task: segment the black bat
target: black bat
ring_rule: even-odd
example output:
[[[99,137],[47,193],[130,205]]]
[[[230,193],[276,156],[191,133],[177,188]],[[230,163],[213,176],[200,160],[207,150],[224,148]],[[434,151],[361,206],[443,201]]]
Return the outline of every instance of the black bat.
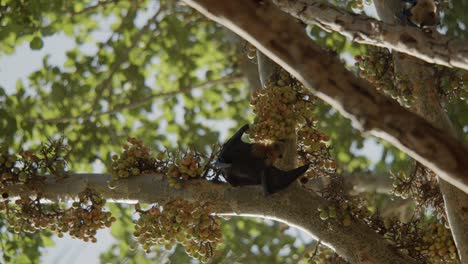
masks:
[[[221,170],[226,181],[233,186],[262,185],[263,189],[266,194],[272,194],[286,188],[300,176],[306,172],[309,167],[309,164],[297,168],[289,171],[283,171],[271,165],[267,160],[266,155],[257,155],[254,150],[256,144],[250,144],[246,143],[241,140],[243,134],[250,126],[244,125],[224,144],[217,159],[216,166]]]

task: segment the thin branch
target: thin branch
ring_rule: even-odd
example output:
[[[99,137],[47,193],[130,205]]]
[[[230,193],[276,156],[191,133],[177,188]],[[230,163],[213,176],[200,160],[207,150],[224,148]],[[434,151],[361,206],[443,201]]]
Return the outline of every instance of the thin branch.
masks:
[[[401,211],[407,210],[407,209],[409,206],[414,204],[414,201],[411,199],[400,199],[396,201],[392,201],[392,203],[384,208],[380,214],[383,218],[387,218],[392,216],[396,214],[394,213],[400,213],[401,215]]]
[[[299,257],[296,262],[296,264],[298,264],[303,260],[306,258],[310,259],[306,256],[313,250],[312,256],[316,256],[317,253],[321,242],[320,240],[314,240],[305,246],[303,253]],[[310,263],[309,260],[308,263]]]
[[[343,173],[342,176],[346,185],[350,186],[353,191],[358,192],[368,192],[372,193],[373,192],[385,194],[390,194],[393,188],[392,184],[393,180],[389,176],[382,174],[374,174],[370,172],[354,172],[352,173]]]
[[[298,79],[318,97],[330,104],[345,116],[351,119],[357,128],[388,141],[428,167],[432,169],[447,181],[468,193],[468,148],[448,133],[433,126],[421,117],[402,107],[395,101],[379,93],[368,82],[358,78],[354,74],[347,70],[337,57],[332,57],[310,39],[302,27],[292,18],[272,5],[262,4],[248,0],[227,1],[207,0],[184,0],[190,5],[212,19],[228,27],[251,43]]]
[[[128,59],[130,52],[138,45],[141,38],[147,33],[151,31],[151,25],[158,21],[158,16],[162,13],[163,9],[161,7],[135,35],[131,40],[131,44],[130,47],[126,48],[123,53],[119,54],[116,60],[112,65],[110,69],[107,77],[95,88],[96,92],[96,95],[92,104],[91,112],[98,106],[99,100],[104,92],[108,90],[112,90],[112,79],[115,73],[120,69],[121,65],[125,63]],[[156,30],[160,30],[158,26],[156,26]]]
[[[118,105],[112,109],[105,111],[89,114],[85,114],[74,116],[43,119],[41,118],[32,118],[28,119],[29,122],[40,123],[46,123],[50,124],[55,123],[65,123],[73,121],[81,118],[86,120],[104,115],[109,115],[118,113],[124,110],[129,110],[144,106],[145,105],[155,99],[160,99],[172,96],[179,94],[185,94],[189,93],[193,89],[209,87],[215,85],[219,84],[230,83],[240,81],[244,79],[241,75],[230,75],[214,80],[210,80],[191,87],[185,87],[178,89],[180,90],[172,91],[155,93],[136,101],[131,102],[127,104]]]
[[[275,3],[284,11],[299,19],[305,23],[314,24],[328,31],[335,31],[359,43],[372,45],[387,48],[410,55],[430,63],[434,63],[450,67],[457,67],[463,69],[468,70],[468,42],[443,35],[434,30],[429,31],[414,27],[389,24],[366,16],[350,13],[337,7],[322,1],[312,0],[274,0]]]
[[[265,218],[282,222],[291,226],[295,226],[320,239],[324,244],[333,248],[339,254],[353,263],[416,263],[413,259],[401,254],[395,249],[381,236],[360,221],[352,221],[351,226],[345,227],[339,219],[329,219],[325,221],[320,219],[320,212],[315,208],[328,206],[327,202],[316,194],[302,188],[296,183],[286,190],[265,197],[260,186],[234,188],[227,184],[217,184],[204,180],[190,180],[185,182],[182,190],[177,190],[170,187],[166,179],[160,175],[143,175],[117,181],[115,189],[109,189],[107,182],[111,180],[111,176],[106,174],[75,174],[58,182],[54,180],[53,176],[49,176],[46,183],[41,190],[41,196],[54,202],[77,198],[78,193],[87,188],[92,188],[106,199],[126,203],[161,203],[176,198],[180,198],[192,201],[209,202],[213,212],[217,214],[223,214]],[[11,186],[8,191],[11,198],[23,191],[20,186]]]
[[[89,12],[100,7],[108,5],[108,4],[117,3],[120,1],[118,0],[110,0],[106,1],[99,1],[94,5],[88,6],[79,11],[73,11],[72,10],[71,15],[77,15]]]

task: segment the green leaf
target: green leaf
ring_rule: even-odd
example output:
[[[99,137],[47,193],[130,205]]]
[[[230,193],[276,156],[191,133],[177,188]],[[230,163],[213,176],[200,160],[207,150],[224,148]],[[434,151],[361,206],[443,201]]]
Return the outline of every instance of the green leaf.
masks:
[[[14,263],[19,264],[28,264],[32,263],[30,259],[25,255],[21,255],[15,258]]]
[[[55,245],[54,241],[49,237],[51,236],[41,236],[43,244],[46,247],[51,247]]]
[[[36,36],[36,37],[33,38],[30,42],[30,48],[33,50],[38,50],[42,49],[42,48],[44,44],[42,38]]]

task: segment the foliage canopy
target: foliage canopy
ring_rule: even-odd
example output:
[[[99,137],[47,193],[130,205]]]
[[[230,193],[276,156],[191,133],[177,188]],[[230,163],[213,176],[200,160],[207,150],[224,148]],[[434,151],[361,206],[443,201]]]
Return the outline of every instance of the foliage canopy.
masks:
[[[121,147],[128,137],[137,138],[153,151],[181,153],[188,148],[197,150],[201,156],[209,157],[215,146],[244,123],[258,122],[259,101],[250,101],[252,88],[247,80],[247,64],[254,64],[255,50],[230,32],[178,1],[121,0],[83,1],[48,0],[28,1],[5,0],[0,2],[0,61],[14,57],[15,52],[48,51],[48,41],[60,42],[71,39],[75,45],[66,48],[65,58],[62,64],[51,63],[50,55],[43,56],[41,68],[18,79],[15,87],[5,87],[0,81],[0,143],[3,147],[2,173],[11,173],[21,181],[20,177],[34,178],[33,174],[47,172],[53,174],[64,170],[86,172],[102,167],[113,168],[116,154],[121,154]],[[329,188],[348,190],[335,181],[322,191],[325,198],[338,204],[356,201],[364,212],[352,211],[349,217],[365,219],[371,227],[386,228],[384,234],[397,236],[402,228],[411,229],[411,216],[416,214],[427,229],[446,236],[438,242],[448,244],[446,252],[438,257],[455,254],[451,248],[449,232],[442,230],[438,219],[443,219],[443,204],[430,171],[415,164],[408,156],[385,142],[364,138],[335,110],[310,96],[313,108],[308,113],[306,123],[314,130],[325,156],[325,169],[318,174],[325,178],[336,172],[352,180],[354,175],[370,174],[380,179],[394,177],[395,193],[379,193],[374,185],[357,196],[355,190],[347,201]],[[297,231],[291,231],[283,224],[237,217],[223,222],[219,227],[224,239],[210,263],[295,263],[303,258],[330,259],[338,258],[325,248],[318,249],[316,241],[297,239]],[[411,102],[410,91],[395,89],[391,84],[395,76],[388,76],[383,67],[389,58],[387,51],[352,43],[336,32],[326,32],[315,26],[308,26],[307,31],[314,41],[342,57],[350,70],[371,81],[376,87],[404,104]],[[135,236],[133,206],[112,204],[107,207],[116,220],[104,212],[102,226],[115,221],[110,230],[118,242],[101,255],[100,262],[111,263],[124,259],[129,263],[149,263],[168,261],[179,264],[194,261],[186,255],[183,247],[178,245],[169,251],[159,248],[147,254],[133,242]],[[47,230],[35,233],[9,227],[7,210],[0,214],[0,247],[4,261],[15,263],[39,263],[43,247],[52,246],[53,233]],[[438,93],[451,120],[464,142],[468,142],[468,73],[439,67],[436,76],[439,82]],[[460,38],[467,38],[468,16],[461,10],[468,10],[467,1],[453,1],[452,7],[444,9],[440,28],[444,28],[447,34]],[[333,3],[349,11],[362,12],[364,2],[334,0]],[[88,193],[73,207],[88,208],[88,203],[103,204],[93,193]],[[324,219],[336,217],[335,208],[319,208]],[[423,196],[415,186],[415,182],[435,192],[432,196]],[[15,163],[21,152],[23,167],[16,172],[6,162]],[[388,238],[405,250],[409,241]],[[393,202],[394,194],[413,200]],[[72,147],[64,151],[53,148],[65,145]],[[370,220],[377,211],[383,219]],[[91,242],[94,236],[92,230],[86,235]],[[263,98],[273,97],[269,92],[263,92]],[[58,145],[44,143],[65,140]],[[423,210],[414,206],[415,202],[424,206]],[[39,149],[36,156],[28,150]],[[34,168],[34,173],[21,176],[32,171],[24,168]],[[180,202],[179,207],[191,206]],[[372,148],[372,154],[364,154]]]

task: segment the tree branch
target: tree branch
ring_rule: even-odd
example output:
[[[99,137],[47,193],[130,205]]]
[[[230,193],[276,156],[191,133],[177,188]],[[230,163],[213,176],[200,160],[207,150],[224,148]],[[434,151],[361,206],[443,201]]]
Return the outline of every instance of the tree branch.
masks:
[[[401,254],[384,239],[363,223],[358,221],[353,221],[351,225],[346,227],[337,219],[321,220],[317,208],[328,206],[327,202],[316,194],[300,187],[297,183],[285,190],[269,196],[264,196],[260,186],[234,188],[227,184],[217,184],[204,180],[188,180],[181,191],[169,187],[167,180],[162,175],[144,175],[116,181],[116,189],[109,189],[107,182],[111,180],[111,176],[106,174],[75,174],[57,182],[53,177],[49,176],[41,191],[41,197],[54,201],[60,201],[77,198],[78,193],[87,188],[92,188],[102,195],[105,199],[123,202],[162,203],[175,198],[182,198],[190,201],[209,202],[212,206],[213,212],[220,214],[267,218],[295,226],[320,239],[323,243],[331,247],[344,258],[353,263],[416,263],[413,259]],[[15,185],[8,190],[11,198],[21,192],[21,186]]]
[[[355,172],[351,173],[343,173],[342,177],[343,177],[345,184],[352,187],[351,189],[355,192],[361,193],[362,192],[368,192],[372,193],[373,192],[385,194],[390,194],[393,189],[392,185],[393,181],[389,176],[381,174],[373,174],[369,172]]]
[[[106,78],[97,85],[95,89],[96,95],[91,105],[90,114],[96,109],[98,105],[101,98],[105,91],[109,91],[109,100],[112,100],[112,80],[114,76],[124,63],[128,61],[130,53],[140,42],[141,38],[146,34],[152,31],[151,25],[155,24],[156,28],[154,31],[159,31],[159,25],[158,17],[164,10],[160,7],[153,16],[148,19],[146,23],[131,39],[131,45],[125,49],[116,58],[116,59],[110,66],[109,72]],[[126,16],[121,23],[121,26],[124,25],[124,20],[126,20]],[[113,36],[112,36],[107,40],[110,42]],[[129,16],[130,12],[126,15]],[[154,33],[156,36],[156,32]]]
[[[395,74],[406,80],[410,80],[414,99],[412,110],[420,115],[437,127],[446,131],[455,137],[457,136],[455,129],[441,105],[440,99],[437,93],[438,88],[437,83],[434,79],[434,67],[429,64],[410,56],[393,51],[394,69]],[[456,188],[444,180],[439,178],[439,186],[444,200],[445,210],[453,238],[456,245],[461,262],[465,263],[468,259],[468,228],[467,224],[468,198],[468,194]],[[396,9],[401,4],[400,0],[375,0],[374,5],[379,16],[384,22],[391,23],[398,23],[395,19],[395,13],[400,12]]]
[[[439,96],[437,95],[438,84],[434,79],[434,66],[417,59],[398,52],[393,52],[394,71],[396,75],[411,82],[414,101],[412,110],[420,115],[436,126],[446,131],[456,137],[457,134],[451,122],[441,105]],[[462,263],[468,261],[468,238],[466,235],[468,232],[468,225],[466,224],[468,219],[468,195],[442,179],[439,178],[439,184],[440,190],[444,199],[445,210],[455,244],[457,246],[458,254]],[[374,4],[381,20],[388,23],[399,23],[395,18],[395,14],[398,12],[397,7],[401,4],[400,0],[375,0]]]
[[[109,0],[107,1],[98,1],[95,5],[91,5],[86,7],[79,11],[71,11],[70,13],[72,16],[77,15],[78,15],[89,12],[96,9],[100,7],[103,7],[109,4],[113,4],[112,3],[116,4],[120,1],[118,0]],[[66,11],[65,9],[64,11]]]
[[[434,68],[430,65],[421,61],[401,53],[393,53],[395,72],[404,79],[411,80],[414,99],[413,110],[431,123],[455,137],[457,136],[456,132],[450,120],[441,105],[439,97],[437,93],[437,85],[434,79]],[[444,199],[445,209],[455,243],[462,263],[468,262],[468,225],[467,226],[468,217],[467,213],[468,209],[468,194],[467,194],[451,185],[442,179],[439,179],[439,187]]]
[[[338,59],[327,54],[309,38],[300,25],[292,18],[272,5],[260,4],[250,0],[224,1],[220,2],[216,0],[184,0],[190,5],[212,19],[228,27],[256,46],[261,51],[292,74],[307,87],[312,90],[315,95],[331,105],[353,121],[354,125],[362,130],[388,141],[436,172],[447,181],[468,193],[468,149],[448,133],[436,128],[419,116],[402,107],[396,102],[379,93],[367,82],[358,78],[348,71]]]
[[[68,117],[46,118],[48,119],[36,118],[32,118],[28,119],[29,122],[40,123],[65,123],[82,118],[86,120],[103,115],[114,114],[118,113],[124,110],[129,110],[137,108],[149,103],[154,99],[159,98],[159,99],[168,97],[173,96],[179,94],[186,94],[195,89],[208,87],[214,85],[234,82],[243,80],[244,78],[239,75],[230,75],[214,80],[209,80],[194,86],[187,87],[183,87],[178,90],[174,91],[163,92],[155,93],[136,101],[125,104],[119,105],[107,111],[97,112],[89,114],[85,114],[74,116]]]
[[[314,24],[328,31],[335,31],[359,43],[372,45],[387,48],[410,55],[430,63],[434,63],[450,67],[457,67],[463,69],[468,70],[468,42],[443,35],[434,30],[430,32],[425,32],[421,28],[389,24],[366,16],[350,13],[330,4],[315,0],[274,0],[275,3],[284,11],[299,19],[305,23]]]

